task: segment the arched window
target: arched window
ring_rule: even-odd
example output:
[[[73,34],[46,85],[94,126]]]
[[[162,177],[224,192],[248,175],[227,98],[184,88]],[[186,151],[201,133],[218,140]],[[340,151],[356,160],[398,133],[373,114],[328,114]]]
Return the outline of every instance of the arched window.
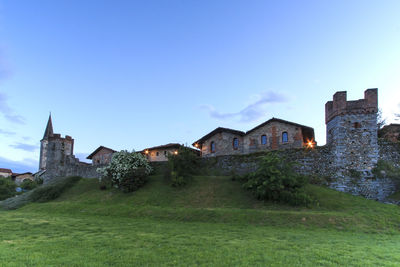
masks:
[[[215,144],[215,143],[213,140],[210,145],[210,146],[211,153],[214,153],[216,149]]]
[[[266,145],[267,143],[267,136],[266,135],[262,135],[261,138],[261,143],[262,145]]]
[[[282,135],[282,143],[287,143],[288,141],[288,133],[287,132],[283,132]]]
[[[237,150],[239,146],[239,142],[238,138],[233,138],[233,144],[232,142],[233,146],[233,149],[236,150]]]

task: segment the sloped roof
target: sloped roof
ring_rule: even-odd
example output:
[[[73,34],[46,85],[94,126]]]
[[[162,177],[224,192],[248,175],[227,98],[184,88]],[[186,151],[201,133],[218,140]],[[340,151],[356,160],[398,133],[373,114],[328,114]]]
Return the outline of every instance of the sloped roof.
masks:
[[[232,129],[220,127],[217,128],[204,136],[192,144],[193,146],[196,144],[201,144],[206,140],[210,138],[210,137],[214,135],[222,132],[226,132],[238,135],[240,136],[244,136],[245,134],[245,132],[240,131]]]
[[[248,134],[270,123],[274,122],[278,122],[286,124],[288,124],[299,127],[303,129],[314,130],[312,129],[314,128],[310,127],[296,123],[273,117],[273,118],[270,119],[264,122],[250,130],[245,133]]]
[[[4,168],[0,168],[0,172],[7,173],[11,173],[12,175],[12,173],[11,169]]]
[[[146,150],[150,151],[153,150],[166,149],[170,148],[175,149],[179,149],[179,148],[184,146],[178,143],[168,143],[168,144],[157,146],[149,148],[144,149],[139,153],[145,153]],[[190,149],[197,153],[199,152],[199,150],[188,147]]]
[[[94,155],[98,153],[101,149],[106,149],[114,153],[115,151],[116,153],[116,151],[110,148],[105,147],[103,146],[99,146],[98,148],[87,157],[87,159],[92,159]]]

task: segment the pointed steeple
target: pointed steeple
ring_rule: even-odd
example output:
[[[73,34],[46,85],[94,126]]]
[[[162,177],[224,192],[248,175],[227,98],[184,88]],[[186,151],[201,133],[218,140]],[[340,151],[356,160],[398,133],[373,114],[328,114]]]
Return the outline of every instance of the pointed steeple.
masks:
[[[45,131],[43,138],[43,139],[47,139],[52,136],[53,136],[53,128],[52,123],[51,112],[49,116],[49,117]]]

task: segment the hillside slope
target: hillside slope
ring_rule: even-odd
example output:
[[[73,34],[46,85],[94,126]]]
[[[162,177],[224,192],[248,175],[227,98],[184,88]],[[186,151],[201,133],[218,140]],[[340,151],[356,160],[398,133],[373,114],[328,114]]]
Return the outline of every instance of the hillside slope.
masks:
[[[297,208],[254,200],[250,194],[242,189],[238,182],[231,181],[229,177],[195,177],[190,185],[181,189],[171,188],[160,176],[152,176],[147,184],[135,193],[125,194],[113,189],[104,191],[99,190],[97,180],[84,178],[53,202],[29,204],[17,210],[0,212],[0,263],[9,266],[190,266],[196,265],[209,266],[316,266],[395,266],[400,262],[399,207],[368,200],[316,186],[306,188],[321,204],[310,208]]]

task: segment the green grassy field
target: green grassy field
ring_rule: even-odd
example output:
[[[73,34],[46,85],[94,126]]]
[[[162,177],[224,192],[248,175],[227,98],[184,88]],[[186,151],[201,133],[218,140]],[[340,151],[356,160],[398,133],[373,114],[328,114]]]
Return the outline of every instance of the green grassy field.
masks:
[[[140,266],[144,265],[157,266],[163,265],[172,266],[178,265],[229,266],[235,265],[252,266],[400,266],[400,210],[398,206],[383,204],[316,186],[309,186],[306,190],[319,201],[319,205],[309,208],[295,208],[283,205],[256,201],[236,182],[231,181],[229,177],[195,177],[190,185],[181,189],[170,188],[160,176],[152,176],[146,186],[135,193],[125,194],[114,190],[100,191],[96,180],[83,179],[53,202],[29,204],[17,210],[0,212],[1,237],[0,248],[0,266]]]

